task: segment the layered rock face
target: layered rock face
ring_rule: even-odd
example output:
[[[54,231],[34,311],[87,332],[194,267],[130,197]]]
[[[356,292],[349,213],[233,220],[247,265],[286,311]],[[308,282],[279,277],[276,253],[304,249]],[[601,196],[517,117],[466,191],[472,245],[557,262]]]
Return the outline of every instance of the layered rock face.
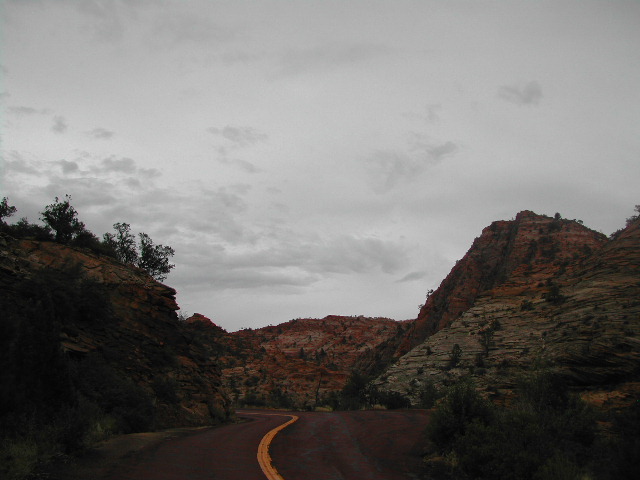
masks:
[[[456,283],[445,298],[438,296],[422,310],[420,322],[435,333],[404,356],[376,380],[381,388],[402,392],[416,401],[426,384],[446,385],[462,375],[472,375],[479,386],[496,399],[508,397],[519,375],[538,366],[543,366],[563,375],[570,384],[583,391],[594,402],[610,406],[627,401],[639,390],[640,370],[640,229],[638,221],[630,225],[613,240],[606,241],[602,236],[574,222],[552,219],[523,212],[512,222],[497,222],[488,227],[447,278],[466,278],[466,282]],[[482,245],[494,246],[503,245],[503,260],[485,253]],[[499,243],[498,232],[510,239]],[[490,253],[499,251],[492,247]]]
[[[299,408],[311,408],[323,405],[329,395],[342,389],[354,368],[362,357],[369,355],[382,343],[391,338],[399,338],[407,328],[407,324],[383,318],[347,317],[331,315],[322,319],[297,319],[275,326],[270,326],[255,330],[243,330],[229,335],[226,355],[220,358],[224,363],[223,372],[228,389],[237,401],[270,405],[295,406]]]
[[[513,221],[496,221],[484,229],[480,237],[476,238],[466,255],[458,262],[421,309],[417,318],[397,352],[403,354],[446,326],[473,305],[478,295],[526,271],[529,282],[535,282],[537,278],[551,277],[573,259],[583,257],[606,242],[606,237],[585,227],[578,222],[538,215],[530,211],[521,211]]]
[[[129,380],[146,391],[154,404],[155,427],[161,428],[184,425],[201,425],[223,420],[230,415],[230,404],[222,385],[221,376],[211,346],[193,341],[195,335],[193,327],[179,322],[176,313],[175,290],[156,281],[145,272],[84,249],[70,247],[52,242],[17,240],[2,234],[0,238],[0,287],[3,291],[5,307],[17,312],[25,304],[18,287],[21,282],[46,275],[55,281],[76,282],[72,285],[89,285],[88,294],[103,298],[104,302],[100,303],[91,298],[72,299],[68,301],[86,301],[87,309],[79,319],[58,319],[61,326],[59,344],[71,361],[80,363],[89,358],[101,365],[105,364],[121,378]],[[101,310],[92,312],[93,307]]]

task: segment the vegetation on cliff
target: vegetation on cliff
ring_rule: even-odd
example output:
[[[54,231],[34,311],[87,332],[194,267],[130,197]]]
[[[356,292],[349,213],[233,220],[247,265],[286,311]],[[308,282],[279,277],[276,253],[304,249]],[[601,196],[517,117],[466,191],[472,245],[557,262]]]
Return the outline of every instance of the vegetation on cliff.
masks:
[[[137,244],[134,236],[130,231],[130,225],[126,223],[115,223],[113,227],[116,233],[105,233],[101,242],[93,233],[86,229],[85,224],[79,220],[77,211],[71,204],[71,197],[67,194],[63,200],[56,197],[54,203],[47,205],[41,213],[42,225],[30,223],[25,216],[13,224],[8,224],[4,219],[16,215],[17,207],[10,205],[6,196],[0,203],[0,230],[16,238],[32,238],[38,240],[51,240],[62,244],[87,248],[97,253],[109,256],[118,260],[125,264],[135,266],[144,270],[157,280],[161,281],[165,280],[168,274],[175,266],[168,261],[175,253],[174,249],[168,246],[156,245],[146,233],[139,233],[139,239]]]

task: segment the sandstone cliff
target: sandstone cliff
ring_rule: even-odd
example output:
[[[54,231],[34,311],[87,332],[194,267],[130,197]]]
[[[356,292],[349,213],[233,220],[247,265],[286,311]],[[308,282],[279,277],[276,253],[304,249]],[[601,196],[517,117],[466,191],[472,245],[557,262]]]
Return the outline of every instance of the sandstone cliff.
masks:
[[[544,365],[563,375],[570,384],[586,392],[586,396],[601,404],[612,404],[630,399],[633,391],[637,392],[640,378],[640,224],[637,220],[608,242],[600,235],[576,223],[522,212],[514,222],[496,222],[487,228],[443,283],[446,291],[434,293],[422,312],[416,329],[435,333],[404,356],[376,380],[381,388],[404,393],[417,401],[421,389],[432,382],[438,385],[446,384],[463,375],[472,375],[479,386],[492,396],[507,398],[519,374],[538,365]],[[452,289],[447,282],[456,278]]]
[[[270,326],[254,330],[243,330],[229,335],[225,341],[227,345],[226,352],[221,358],[225,383],[237,402],[261,405],[288,406],[302,408],[311,408],[325,404],[330,396],[341,390],[361,358],[370,354],[383,342],[391,338],[400,338],[407,327],[406,323],[383,318],[349,317],[332,315],[321,319],[297,319],[275,326]]]
[[[3,312],[10,312],[16,336],[38,335],[24,316],[25,311],[38,313],[37,303],[42,302],[51,318],[43,318],[40,328],[56,328],[58,348],[62,350],[72,372],[81,371],[80,381],[89,376],[114,375],[114,382],[130,382],[140,390],[141,398],[150,399],[152,422],[139,428],[209,424],[226,419],[230,414],[229,401],[221,385],[221,374],[209,346],[193,343],[193,327],[179,322],[176,313],[175,290],[156,281],[143,271],[87,250],[45,241],[19,240],[0,234],[0,287],[3,291],[2,302]],[[84,396],[108,394],[92,390]],[[94,384],[101,385],[105,378],[94,378]],[[109,399],[100,397],[99,402],[108,406]],[[38,292],[29,291],[32,285],[43,290]],[[36,390],[31,395],[40,395]]]

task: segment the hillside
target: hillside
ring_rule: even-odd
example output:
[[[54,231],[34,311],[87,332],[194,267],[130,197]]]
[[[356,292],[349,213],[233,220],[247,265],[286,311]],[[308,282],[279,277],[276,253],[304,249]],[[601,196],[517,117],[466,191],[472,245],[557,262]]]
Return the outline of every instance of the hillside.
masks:
[[[0,234],[0,287],[4,293],[0,299],[3,316],[1,341],[2,347],[2,411],[27,416],[50,412],[54,407],[73,415],[88,415],[82,420],[89,436],[96,429],[104,432],[135,431],[176,426],[209,424],[226,420],[231,413],[228,397],[221,386],[221,374],[212,356],[211,347],[193,342],[191,327],[178,321],[175,290],[156,281],[145,272],[88,250],[48,241],[20,240]],[[11,421],[11,417],[3,417],[2,422]]]
[[[507,399],[519,375],[537,365],[545,365],[561,375],[594,402],[607,406],[629,403],[640,390],[640,248],[640,227],[638,219],[609,241],[575,222],[553,219],[523,212],[512,222],[496,222],[487,228],[441,286],[444,291],[434,293],[418,318],[416,331],[427,329],[434,333],[404,356],[375,381],[382,388],[407,394],[416,403],[422,389],[430,384],[445,385],[469,373],[479,386],[496,399]],[[505,232],[511,240],[506,243],[498,262],[484,252],[483,245],[489,245],[498,232]],[[452,277],[468,280],[456,282],[452,290],[446,282]]]

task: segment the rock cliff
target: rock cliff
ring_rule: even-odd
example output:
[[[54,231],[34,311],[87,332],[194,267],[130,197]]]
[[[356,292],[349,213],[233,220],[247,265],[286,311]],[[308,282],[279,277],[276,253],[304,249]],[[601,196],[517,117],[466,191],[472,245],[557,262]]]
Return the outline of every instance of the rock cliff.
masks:
[[[62,350],[71,370],[89,369],[115,375],[118,382],[130,382],[141,390],[143,398],[149,398],[152,405],[152,427],[161,428],[176,426],[209,424],[222,421],[230,415],[230,403],[222,387],[221,374],[209,345],[194,342],[194,327],[178,321],[175,290],[156,281],[145,272],[85,249],[71,247],[48,241],[18,240],[0,234],[0,283],[3,311],[11,313],[16,332],[29,331],[29,322],[21,313],[34,310],[33,302],[48,302],[54,306],[47,310],[52,318],[43,319],[44,329],[55,324],[58,348]],[[29,289],[42,288],[39,292],[25,290],[25,284]],[[74,307],[65,312],[65,305]],[[96,384],[105,379],[96,378]],[[109,399],[100,399],[106,404]]]
[[[558,215],[553,218],[536,214],[530,211],[521,211],[512,221],[496,221],[484,229],[480,237],[476,238],[468,252],[454,267],[435,292],[430,295],[397,352],[403,354],[446,326],[472,306],[479,295],[505,282],[513,277],[526,273],[529,282],[533,283],[539,278],[546,278],[565,268],[573,259],[583,257],[606,242],[606,237],[583,226],[580,222],[561,219]]]
[[[384,341],[402,336],[408,324],[384,318],[349,317],[332,315],[321,319],[297,319],[275,326],[270,326],[254,330],[242,330],[229,335],[225,354],[221,358],[225,383],[237,402],[261,405],[286,406],[295,406],[299,408],[311,408],[325,404],[329,396],[342,389],[360,359],[374,351]]]
[[[421,390],[430,383],[445,385],[463,375],[472,375],[479,386],[496,399],[507,399],[519,375],[535,366],[543,365],[557,372],[594,402],[605,406],[627,401],[639,391],[640,371],[640,228],[638,219],[610,241],[575,222],[539,216],[523,211],[513,222],[496,222],[486,229],[443,283],[441,289],[433,294],[421,312],[414,332],[432,332],[431,336],[409,352],[376,380],[381,388],[408,394],[416,403]]]

